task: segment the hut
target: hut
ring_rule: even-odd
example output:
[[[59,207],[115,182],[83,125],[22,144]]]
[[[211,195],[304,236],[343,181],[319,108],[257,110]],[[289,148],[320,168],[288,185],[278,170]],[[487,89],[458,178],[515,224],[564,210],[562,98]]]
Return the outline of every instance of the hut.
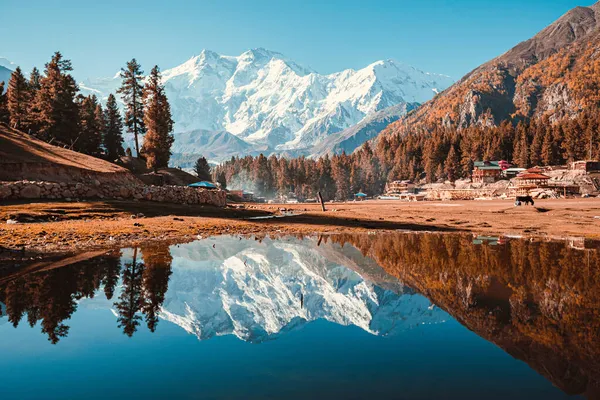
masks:
[[[361,201],[366,200],[367,196],[365,193],[359,192],[354,195],[354,200],[357,201]]]
[[[214,184],[210,182],[206,181],[201,181],[199,182],[193,183],[188,185],[188,187],[196,188],[211,189],[218,189],[218,187]]]

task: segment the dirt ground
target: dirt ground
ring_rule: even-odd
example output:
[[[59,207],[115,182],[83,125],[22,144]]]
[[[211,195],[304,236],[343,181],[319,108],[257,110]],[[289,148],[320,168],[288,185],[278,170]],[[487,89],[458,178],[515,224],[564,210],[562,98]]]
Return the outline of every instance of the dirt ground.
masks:
[[[326,213],[316,204],[241,204],[222,209],[210,207],[174,205],[147,202],[117,201],[16,203],[0,205],[0,252],[40,253],[71,252],[106,247],[122,247],[139,244],[150,240],[185,241],[217,234],[254,234],[261,235],[284,234],[311,234],[405,230],[424,231],[469,232],[493,235],[514,235],[559,238],[566,237],[600,238],[600,198],[537,200],[535,207],[528,206],[515,207],[510,200],[435,202],[408,203],[396,201],[374,201],[339,203],[326,203]],[[10,219],[18,223],[6,223]]]

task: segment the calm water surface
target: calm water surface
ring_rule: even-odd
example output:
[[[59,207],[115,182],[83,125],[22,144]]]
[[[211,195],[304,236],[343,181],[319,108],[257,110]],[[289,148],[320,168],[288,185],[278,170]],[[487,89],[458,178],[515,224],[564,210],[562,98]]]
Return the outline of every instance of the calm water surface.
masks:
[[[0,280],[0,370],[2,399],[50,398],[244,398],[525,399],[600,398],[600,256],[597,243],[585,241],[545,242],[463,235],[397,234],[265,239],[225,236],[177,245],[158,245],[90,253],[75,258],[27,261],[18,259],[18,255],[4,255]]]

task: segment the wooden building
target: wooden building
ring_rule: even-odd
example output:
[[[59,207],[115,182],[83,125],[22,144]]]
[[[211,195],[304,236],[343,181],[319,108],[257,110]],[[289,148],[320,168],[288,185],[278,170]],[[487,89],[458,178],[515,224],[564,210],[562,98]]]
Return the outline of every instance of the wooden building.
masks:
[[[540,173],[525,172],[520,174],[513,180],[515,184],[515,190],[517,195],[525,195],[529,194],[530,190],[544,188],[548,188],[548,182],[550,179],[550,177]]]
[[[570,168],[571,170],[575,170],[589,172],[600,172],[600,162],[593,160],[586,160],[582,161],[576,161],[571,163]]]
[[[396,180],[398,181],[393,181],[386,184],[385,190],[385,194],[388,196],[396,194],[414,193],[416,192],[416,188],[415,184],[411,181],[407,180]]]
[[[501,161],[476,161],[474,164],[474,168],[472,174],[472,181],[475,183],[493,183],[497,181],[501,178],[503,170],[503,163],[506,163],[506,167],[505,169],[509,167],[508,163]]]

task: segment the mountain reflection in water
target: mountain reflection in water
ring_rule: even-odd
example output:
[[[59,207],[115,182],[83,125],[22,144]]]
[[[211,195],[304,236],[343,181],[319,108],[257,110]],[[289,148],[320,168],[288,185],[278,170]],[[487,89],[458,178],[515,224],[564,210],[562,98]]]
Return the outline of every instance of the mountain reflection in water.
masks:
[[[38,325],[51,343],[68,340],[70,319],[80,304],[109,309],[116,315],[115,327],[131,338],[143,325],[153,333],[160,323],[172,322],[202,340],[231,334],[245,341],[257,343],[273,339],[321,318],[339,325],[354,325],[374,335],[391,335],[426,324],[438,324],[453,318],[481,337],[495,344],[514,357],[523,361],[568,394],[583,394],[592,399],[600,395],[600,254],[596,243],[583,241],[575,243],[476,238],[466,235],[403,234],[340,235],[301,239],[287,238],[258,240],[228,236],[171,246],[155,244],[139,248],[114,251],[66,265],[59,262],[29,266],[0,279],[1,323]]]

